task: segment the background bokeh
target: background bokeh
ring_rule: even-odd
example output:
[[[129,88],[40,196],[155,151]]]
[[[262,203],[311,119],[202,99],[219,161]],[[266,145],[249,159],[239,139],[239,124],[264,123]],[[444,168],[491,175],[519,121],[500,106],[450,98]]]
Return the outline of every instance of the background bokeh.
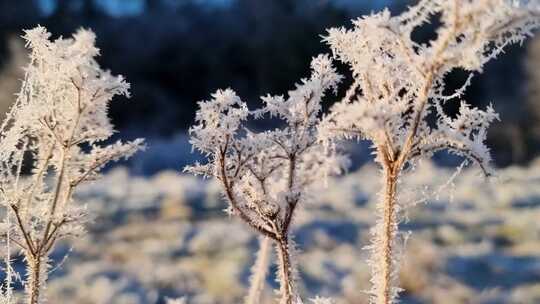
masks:
[[[132,86],[132,99],[113,101],[110,113],[121,138],[146,137],[148,149],[120,167],[109,168],[101,181],[84,186],[76,195],[96,215],[86,237],[59,245],[52,256],[57,265],[52,271],[48,294],[51,303],[105,304],[131,304],[164,303],[166,297],[188,296],[189,304],[241,303],[258,243],[256,236],[238,221],[226,217],[222,211],[225,206],[216,183],[180,174],[180,168],[196,159],[188,142],[187,130],[193,121],[197,101],[207,99],[215,89],[231,87],[252,107],[258,106],[260,95],[286,93],[300,78],[308,75],[310,58],[329,49],[321,41],[327,27],[350,25],[350,19],[387,7],[396,15],[413,2],[404,0],[8,0],[0,0],[0,118],[14,100],[28,55],[20,38],[22,30],[40,24],[57,36],[68,36],[80,26],[96,31],[102,66],[125,76]],[[403,202],[414,204],[401,228],[413,232],[400,276],[405,304],[523,304],[540,303],[540,148],[540,37],[510,49],[499,59],[488,64],[482,74],[476,75],[465,97],[472,104],[483,108],[491,102],[502,118],[490,128],[489,142],[501,179],[491,184],[485,183],[474,168],[464,170],[453,182],[446,182],[455,172],[446,165],[457,163],[446,154],[437,155],[435,163],[426,162],[409,177],[404,185]],[[378,186],[377,167],[365,163],[370,159],[368,146],[360,144],[349,147],[354,163],[350,175],[330,181],[328,188],[317,195],[318,201],[304,208],[296,223],[295,232],[300,251],[301,289],[304,294],[333,296],[340,304],[367,304],[367,296],[361,291],[369,288],[369,273],[363,248],[369,241],[369,227],[374,223],[373,212]],[[457,71],[447,76],[448,89],[459,87],[466,79],[465,71]],[[413,33],[418,41],[427,41],[435,34],[431,27]],[[274,278],[269,276],[264,303],[271,303]],[[252,128],[266,127],[273,122],[260,122]],[[15,264],[23,275],[24,271],[20,258]],[[326,106],[340,97],[329,97]],[[428,204],[422,199],[429,193],[430,199]],[[448,105],[449,114],[457,109]]]

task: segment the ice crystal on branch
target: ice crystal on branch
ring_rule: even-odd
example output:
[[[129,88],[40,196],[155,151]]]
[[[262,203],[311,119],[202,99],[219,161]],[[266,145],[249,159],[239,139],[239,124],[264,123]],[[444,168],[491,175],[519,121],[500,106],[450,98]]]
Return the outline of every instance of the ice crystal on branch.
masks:
[[[89,30],[78,30],[72,38],[51,40],[50,35],[42,26],[25,32],[24,38],[30,51],[30,62],[25,69],[25,76],[15,104],[0,129],[0,195],[2,206],[8,211],[7,216],[13,226],[9,239],[23,250],[28,266],[28,279],[26,286],[29,304],[42,303],[40,292],[46,280],[48,264],[48,255],[58,240],[67,237],[81,234],[86,217],[86,210],[73,202],[73,192],[80,183],[96,178],[100,169],[110,162],[130,156],[142,147],[142,139],[126,143],[120,142],[104,146],[99,143],[110,138],[114,131],[113,127],[107,115],[109,103],[115,95],[129,96],[129,84],[120,76],[113,76],[107,71],[101,69],[95,59],[99,52],[95,45],[95,35]],[[23,162],[31,160],[31,173],[29,177],[22,177]]]
[[[381,193],[381,201],[377,208],[380,218],[373,232],[372,258],[370,262],[373,270],[372,303],[385,304],[394,303],[399,290],[396,286],[399,214],[402,206],[397,202],[397,182],[404,168],[420,157],[430,157],[434,152],[445,150],[455,153],[476,162],[486,175],[490,174],[489,164],[490,160],[489,149],[485,144],[487,128],[498,116],[491,106],[484,110],[470,107],[461,97],[471,78],[458,90],[448,93],[444,83],[446,75],[457,68],[479,74],[487,62],[500,54],[506,45],[520,43],[540,25],[540,6],[538,1],[480,0],[422,0],[401,15],[392,17],[388,10],[354,20],[352,29],[338,28],[330,29],[325,40],[330,46],[336,59],[349,65],[354,79],[353,84],[342,101],[335,105],[323,123],[321,132],[333,135],[337,138],[359,138],[371,141],[375,150],[376,160],[383,168],[385,189]],[[440,25],[436,26],[437,37],[427,43],[418,43],[412,39],[413,32],[429,23],[432,18],[440,18]],[[455,118],[449,117],[444,111],[445,103],[460,102],[459,112]],[[428,117],[435,117],[436,123],[430,125]]]
[[[263,107],[254,111],[249,111],[245,103],[230,89],[217,91],[211,100],[198,103],[200,108],[196,115],[196,125],[190,129],[191,142],[195,148],[208,156],[208,163],[203,165],[199,164],[185,169],[190,172],[216,178],[220,181],[227,199],[230,204],[230,212],[238,216],[250,226],[263,235],[275,241],[279,260],[282,303],[291,304],[297,298],[293,277],[295,272],[289,233],[296,207],[309,199],[310,187],[324,180],[326,176],[340,173],[344,164],[344,158],[333,149],[328,148],[322,144],[319,128],[322,99],[328,90],[335,89],[341,78],[336,72],[328,56],[320,55],[311,61],[312,74],[310,78],[304,79],[287,96],[263,96]],[[267,116],[277,118],[282,121],[282,126],[273,130],[261,132],[254,132],[246,128],[245,124],[252,115],[256,120]]]

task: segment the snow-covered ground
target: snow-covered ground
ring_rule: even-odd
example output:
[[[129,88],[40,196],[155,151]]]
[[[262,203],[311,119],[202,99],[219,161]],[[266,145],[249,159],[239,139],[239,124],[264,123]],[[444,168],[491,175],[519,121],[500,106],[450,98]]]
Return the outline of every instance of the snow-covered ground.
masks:
[[[68,256],[61,266],[53,270],[47,292],[50,303],[70,303],[87,304],[163,303],[165,297],[187,296],[189,303],[240,303],[245,294],[250,268],[258,245],[257,236],[238,220],[226,217],[217,185],[211,181],[204,181],[172,171],[164,171],[150,178],[131,177],[125,168],[115,168],[99,181],[80,190],[78,196],[96,216],[85,237],[57,247],[53,258],[59,261]],[[540,303],[540,160],[528,168],[512,167],[498,171],[498,178],[487,183],[475,168],[463,170],[451,184],[447,182],[456,170],[439,168],[430,163],[421,164],[400,186],[403,190],[400,203],[410,205],[400,229],[411,232],[400,276],[401,284],[406,290],[402,295],[402,303],[458,304],[463,303]],[[373,208],[379,186],[376,167],[364,166],[360,170],[330,181],[328,187],[315,195],[318,199],[302,209],[296,220],[295,239],[298,244],[302,294],[309,298],[319,295],[334,297],[338,303],[368,303],[363,290],[369,289],[369,272],[363,247],[369,243],[369,228],[374,221]],[[268,277],[265,303],[271,302],[276,284],[273,277]],[[422,200],[426,194],[431,197],[427,203]]]

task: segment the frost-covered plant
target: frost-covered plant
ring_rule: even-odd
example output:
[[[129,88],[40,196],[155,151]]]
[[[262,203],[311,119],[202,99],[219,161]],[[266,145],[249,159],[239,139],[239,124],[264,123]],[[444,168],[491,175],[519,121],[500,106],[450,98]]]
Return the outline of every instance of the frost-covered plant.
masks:
[[[217,91],[211,100],[200,102],[196,118],[196,125],[190,128],[191,142],[194,147],[208,157],[208,163],[195,165],[185,169],[190,172],[208,177],[215,177],[221,184],[225,196],[229,203],[229,213],[236,215],[256,231],[275,242],[277,249],[281,303],[286,304],[297,303],[301,301],[295,286],[296,273],[293,254],[295,247],[290,234],[290,229],[297,207],[309,200],[310,187],[330,174],[338,174],[341,170],[344,159],[334,150],[325,148],[321,143],[318,130],[321,110],[321,101],[327,90],[335,88],[341,78],[336,72],[328,56],[321,55],[311,60],[312,73],[310,79],[304,79],[288,95],[288,99],[281,96],[263,96],[264,107],[250,112],[245,103],[230,89]],[[252,114],[256,120],[265,116],[276,117],[282,121],[282,126],[273,130],[261,132],[255,132],[248,130],[245,124]],[[254,273],[253,284],[259,284],[261,278]]]
[[[500,54],[506,45],[522,42],[540,24],[538,0],[519,4],[518,1],[500,0],[422,0],[399,16],[392,16],[388,10],[354,20],[352,29],[338,28],[330,29],[325,40],[330,46],[336,59],[349,65],[354,81],[343,100],[334,106],[324,122],[324,130],[338,137],[367,139],[372,142],[377,163],[382,167],[384,187],[377,205],[378,220],[372,232],[371,258],[372,278],[371,303],[384,304],[395,303],[398,297],[397,276],[401,238],[397,231],[404,205],[397,198],[397,185],[406,168],[412,168],[416,159],[430,157],[435,151],[446,150],[462,156],[477,163],[487,176],[491,173],[489,166],[490,159],[489,150],[484,143],[488,125],[499,117],[490,105],[485,111],[470,106],[460,99],[470,80],[454,93],[444,89],[445,76],[454,69],[462,69],[472,73],[480,73],[487,62]],[[435,26],[437,37],[427,43],[416,43],[412,37],[414,31],[430,22],[434,18],[440,18],[440,25]],[[451,117],[444,112],[445,103],[460,101],[459,112],[456,117]]]
[[[96,178],[100,169],[109,162],[130,156],[142,147],[142,139],[126,143],[119,142],[109,145],[98,144],[110,138],[114,131],[107,114],[109,102],[116,95],[129,96],[129,84],[120,76],[113,76],[107,71],[101,69],[95,59],[99,52],[95,45],[95,35],[89,30],[79,30],[69,39],[50,40],[50,34],[41,26],[25,32],[24,38],[30,51],[30,61],[25,70],[25,76],[15,104],[0,128],[0,204],[6,211],[6,219],[0,235],[7,242],[18,245],[24,255],[27,266],[27,280],[24,284],[29,304],[44,303],[43,291],[50,263],[48,256],[58,241],[67,237],[80,235],[83,231],[83,225],[87,218],[85,208],[73,203],[73,191],[82,183]],[[22,172],[24,167],[29,167],[30,174],[27,178]]]

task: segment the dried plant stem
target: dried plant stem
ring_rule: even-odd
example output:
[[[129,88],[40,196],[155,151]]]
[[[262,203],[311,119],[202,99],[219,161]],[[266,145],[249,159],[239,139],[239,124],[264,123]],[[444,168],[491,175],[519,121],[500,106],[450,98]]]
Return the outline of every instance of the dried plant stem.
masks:
[[[281,284],[280,289],[281,297],[280,304],[292,304],[294,292],[294,288],[293,285],[294,281],[291,270],[292,268],[291,259],[289,249],[288,238],[289,237],[285,236],[277,241],[277,249],[279,261],[279,273],[281,278],[280,283]]]
[[[60,166],[52,202],[49,212],[49,216],[43,236],[41,239],[32,240],[29,235],[25,238],[26,242],[26,248],[33,248],[33,250],[29,250],[25,252],[27,263],[29,279],[27,289],[28,304],[38,304],[40,300],[40,291],[43,279],[43,261],[47,259],[48,254],[52,248],[55,242],[58,229],[64,222],[62,221],[56,224],[54,222],[56,208],[62,195],[62,186],[64,178],[64,174],[66,155],[65,148],[62,153]],[[19,228],[21,231],[25,231],[23,224],[19,221]],[[69,195],[71,193],[65,193],[65,195]]]
[[[396,198],[396,188],[397,178],[392,168],[386,168],[386,170],[391,172],[385,172],[385,184],[384,195],[382,203],[383,210],[382,219],[383,230],[381,231],[382,235],[381,251],[382,255],[378,257],[381,264],[381,286],[378,287],[379,294],[376,295],[377,299],[376,304],[392,304],[393,292],[392,290],[394,278],[393,277],[394,268],[393,266],[395,246],[395,240],[397,232]]]
[[[261,294],[264,289],[269,263],[271,253],[272,241],[269,237],[260,237],[259,242],[260,246],[257,255],[256,260],[252,269],[252,275],[250,281],[250,288],[247,296],[244,304],[259,304],[261,301]]]
[[[41,283],[43,279],[42,274],[43,264],[42,258],[38,256],[31,256],[27,257],[27,261],[29,269],[29,276],[27,284],[26,291],[28,298],[28,304],[37,304],[39,303],[41,287],[42,285]]]

